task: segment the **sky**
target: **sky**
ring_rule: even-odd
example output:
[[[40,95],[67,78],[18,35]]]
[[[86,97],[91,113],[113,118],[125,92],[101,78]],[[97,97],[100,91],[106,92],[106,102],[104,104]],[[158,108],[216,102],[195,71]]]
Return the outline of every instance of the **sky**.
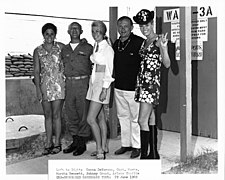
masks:
[[[5,42],[4,50],[5,54],[32,54],[34,49],[43,42],[43,37],[41,33],[41,29],[44,24],[48,22],[54,23],[58,29],[56,40],[67,44],[70,39],[67,33],[67,29],[69,24],[74,21],[78,21],[82,26],[84,31],[81,38],[86,38],[90,44],[94,44],[94,41],[91,35],[91,24],[93,20],[104,20],[108,27],[109,13],[109,7],[111,6],[106,3],[100,6],[94,1],[95,3],[88,4],[88,6],[92,6],[95,8],[87,8],[87,5],[79,4],[80,5],[69,5],[72,3],[66,3],[62,6],[58,6],[55,2],[53,6],[48,0],[46,3],[40,3],[42,1],[38,1],[41,7],[37,8],[35,3],[30,9],[31,2],[27,1],[22,7],[21,5],[21,1],[15,1],[14,6],[7,4],[5,11],[4,20]],[[132,7],[126,5],[124,6],[118,6],[118,17],[126,15],[132,18],[141,8],[141,7],[132,6]],[[142,35],[137,24],[136,24],[133,31],[136,34],[142,36]],[[66,17],[62,18],[42,17],[39,15],[60,17]],[[83,20],[65,19],[65,18],[70,18],[87,19]],[[154,6],[150,6],[150,10],[154,10]],[[34,16],[24,15],[23,14],[37,15],[39,16]],[[21,15],[15,15],[15,13],[19,14]],[[109,29],[107,33],[108,36]]]
[[[68,43],[70,39],[67,33],[67,28],[69,24],[73,21],[78,21],[83,27],[84,32],[80,38],[86,38],[90,44],[94,44],[94,41],[91,35],[91,24],[93,20],[98,20],[109,21],[109,6],[118,6],[118,17],[126,15],[132,18],[139,11],[144,8],[151,10],[154,10],[155,6],[165,5],[165,4],[148,0],[148,1],[139,0],[133,1],[132,0],[128,1],[125,0],[119,3],[115,1],[105,0],[107,1],[99,0],[92,0],[94,1],[86,0],[79,1],[75,0],[65,0],[61,1],[45,0],[39,0],[35,1],[29,0],[5,0],[4,13],[4,35],[4,54],[32,54],[34,49],[38,46],[43,42],[43,37],[41,33],[41,29],[44,24],[48,22],[54,23],[58,29],[56,40],[66,44]],[[18,15],[14,15],[10,13],[30,14],[35,15],[40,15],[62,17],[84,19],[88,20],[76,20],[60,18],[55,18],[35,16]],[[133,32],[138,35],[144,37],[141,33],[137,24],[135,24]],[[170,6],[177,6],[178,3],[170,3],[169,2]],[[107,28],[109,23],[106,22]]]

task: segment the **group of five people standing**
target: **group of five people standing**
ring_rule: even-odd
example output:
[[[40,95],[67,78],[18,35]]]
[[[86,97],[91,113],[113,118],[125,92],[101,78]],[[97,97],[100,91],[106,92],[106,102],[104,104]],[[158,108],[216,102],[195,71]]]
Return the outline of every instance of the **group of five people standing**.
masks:
[[[123,16],[117,20],[117,26],[120,37],[112,45],[106,34],[107,29],[105,24],[101,21],[94,21],[92,24],[92,36],[95,42],[93,47],[80,37],[83,31],[81,25],[76,22],[71,23],[68,28],[68,32],[71,40],[67,45],[54,41],[57,33],[57,29],[54,24],[48,23],[42,27],[42,32],[45,42],[34,50],[34,73],[37,96],[43,107],[45,118],[45,125],[47,137],[46,146],[43,153],[45,155],[59,153],[62,149],[60,141],[61,127],[61,118],[63,102],[65,98],[66,115],[68,116],[68,125],[69,131],[73,138],[73,142],[68,147],[63,150],[64,153],[71,153],[75,156],[83,154],[86,150],[86,142],[92,131],[96,144],[96,150],[91,155],[96,157],[96,159],[105,159],[106,155],[109,151],[107,136],[107,127],[106,116],[103,105],[109,103],[110,97],[110,89],[113,81],[115,81],[115,86],[114,93],[117,110],[117,116],[119,120],[121,128],[121,148],[115,151],[115,155],[123,154],[128,151],[132,151],[130,158],[136,158],[141,154],[140,159],[159,159],[159,155],[157,149],[157,129],[155,123],[154,107],[159,104],[160,70],[162,62],[166,68],[170,66],[170,59],[168,53],[167,41],[166,35],[156,35],[153,28],[154,11],[142,9],[133,18],[136,23],[139,24],[141,32],[146,38],[146,40],[132,33],[133,27],[133,22],[129,17]],[[52,135],[53,131],[52,125],[54,121],[55,125],[55,142],[53,143]],[[150,153],[147,152],[150,143]]]

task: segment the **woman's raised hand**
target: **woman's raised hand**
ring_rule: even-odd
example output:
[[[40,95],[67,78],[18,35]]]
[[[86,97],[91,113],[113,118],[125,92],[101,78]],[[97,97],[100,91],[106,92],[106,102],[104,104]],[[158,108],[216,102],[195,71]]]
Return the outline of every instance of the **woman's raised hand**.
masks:
[[[168,42],[167,35],[168,34],[167,32],[164,36],[164,34],[160,35],[160,39],[159,39],[161,47],[166,47]]]

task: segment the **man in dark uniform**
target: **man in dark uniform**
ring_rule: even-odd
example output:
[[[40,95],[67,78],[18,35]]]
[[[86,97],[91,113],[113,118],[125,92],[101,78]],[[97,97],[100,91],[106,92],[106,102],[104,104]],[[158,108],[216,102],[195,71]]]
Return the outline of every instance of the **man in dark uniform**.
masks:
[[[62,151],[65,153],[69,153],[73,152],[73,155],[76,156],[83,154],[86,149],[86,139],[90,136],[91,132],[90,126],[88,124],[86,120],[87,113],[88,107],[88,103],[86,99],[86,95],[88,88],[89,81],[89,77],[91,73],[91,66],[90,55],[92,54],[93,48],[91,45],[84,41],[80,41],[80,36],[83,32],[82,27],[79,23],[74,22],[69,25],[68,31],[68,35],[69,33],[71,39],[70,43],[66,45],[62,50],[62,57],[65,69],[66,83],[66,89],[65,108],[68,119],[69,131],[73,138],[73,142],[67,148]]]
[[[117,22],[117,28],[120,35],[120,38],[115,41],[113,48],[115,53],[114,60],[115,82],[115,101],[117,109],[117,116],[119,120],[121,128],[121,148],[115,151],[116,156],[122,154],[128,151],[132,151],[130,158],[137,158],[140,154],[140,127],[138,123],[139,103],[135,102],[134,100],[136,81],[141,59],[139,55],[139,50],[144,39],[132,33],[133,27],[133,22],[128,16],[124,16],[119,18]]]

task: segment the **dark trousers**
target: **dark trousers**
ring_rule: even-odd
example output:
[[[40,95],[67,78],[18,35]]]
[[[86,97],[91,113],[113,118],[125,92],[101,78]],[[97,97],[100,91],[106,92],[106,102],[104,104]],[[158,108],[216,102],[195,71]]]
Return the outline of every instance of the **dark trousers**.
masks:
[[[68,119],[68,123],[69,127],[68,126],[69,131],[72,136],[77,135],[83,137],[89,137],[91,133],[91,130],[89,125],[87,122],[87,115],[89,103],[86,99],[87,89],[88,91],[89,78],[84,78],[86,79],[81,79],[77,80],[73,79],[67,79],[66,82],[66,89],[65,108]]]

